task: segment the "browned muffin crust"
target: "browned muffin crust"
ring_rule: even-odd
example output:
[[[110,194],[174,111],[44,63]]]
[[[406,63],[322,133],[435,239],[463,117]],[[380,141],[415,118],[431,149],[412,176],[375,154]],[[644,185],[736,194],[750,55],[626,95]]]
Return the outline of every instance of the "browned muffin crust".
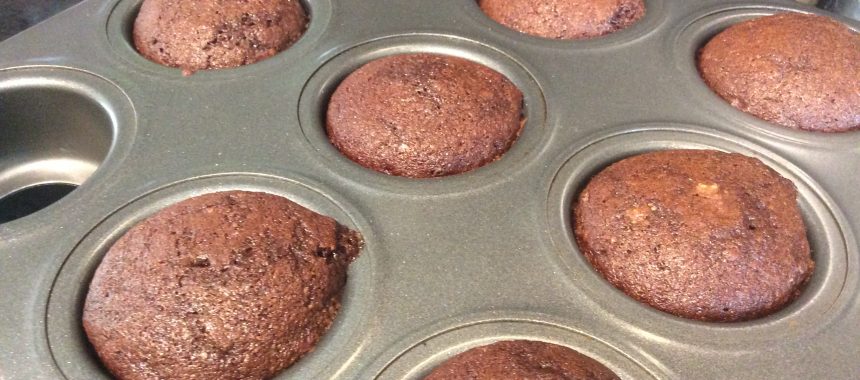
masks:
[[[859,35],[840,23],[823,16],[795,13],[785,13],[755,19],[733,25],[710,40],[700,51],[698,66],[704,81],[720,96],[736,108],[765,120],[785,127],[819,132],[841,132],[860,128],[860,39]]]
[[[594,38],[624,29],[635,23],[645,15],[646,10],[644,0],[482,0],[478,0],[479,7],[492,19],[507,27],[523,33],[545,38],[570,40]]]
[[[262,60],[288,48],[302,36],[308,23],[308,17],[299,0],[144,0],[134,24],[133,39],[135,47],[144,57],[163,65],[182,68],[186,74],[203,69],[215,69],[241,66]]]
[[[361,236],[336,222],[277,195],[240,191],[229,191],[198,196],[167,207],[132,228],[113,245],[100,264],[90,285],[83,313],[83,325],[89,339],[105,366],[119,379],[263,379],[271,377],[312,350],[338,313],[348,265],[358,254],[362,243]]]
[[[443,176],[465,172],[480,167],[501,157],[512,145],[519,135],[523,125],[522,106],[523,94],[503,75],[478,63],[452,56],[429,54],[403,54],[374,60],[349,75],[333,93],[327,111],[326,129],[331,143],[350,159],[365,167],[392,175],[419,178]]]
[[[615,380],[620,378],[609,369],[595,360],[567,347],[536,341],[518,340],[516,341],[502,341],[468,350],[450,359],[432,371],[424,380],[492,380],[515,379],[553,380]]]
[[[575,236],[582,252],[595,269],[613,285],[637,300],[674,315],[697,320],[726,322],[748,320],[764,316],[779,310],[798,297],[814,268],[804,223],[801,217],[793,184],[756,159],[737,154],[703,150],[670,150],[642,154],[619,161],[596,175],[581,193],[574,209]]]

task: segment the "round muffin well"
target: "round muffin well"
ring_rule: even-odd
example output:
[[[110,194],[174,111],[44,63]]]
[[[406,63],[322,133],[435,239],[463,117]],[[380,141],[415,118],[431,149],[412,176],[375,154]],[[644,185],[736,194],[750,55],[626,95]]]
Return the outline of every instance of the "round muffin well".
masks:
[[[789,128],[822,132],[842,132],[860,128],[860,64],[860,35],[838,22],[823,16],[797,13],[784,13],[755,19],[733,25],[715,36],[699,50],[698,69],[703,79],[711,89],[737,109],[778,125]]]
[[[198,196],[169,206],[131,228],[111,248],[102,260],[90,284],[83,311],[83,325],[88,338],[105,367],[118,379],[185,378],[269,378],[288,367],[312,350],[331,325],[339,311],[349,263],[355,259],[362,245],[361,236],[336,222],[277,195],[243,191],[228,191]]]
[[[642,154],[619,161],[594,176],[579,196],[573,208],[574,233],[581,251],[597,272],[613,285],[636,300],[673,315],[702,321],[723,322],[750,320],[774,313],[798,297],[811,276],[814,267],[804,224],[798,207],[794,185],[758,160],[738,154],[704,150],[670,150]]]

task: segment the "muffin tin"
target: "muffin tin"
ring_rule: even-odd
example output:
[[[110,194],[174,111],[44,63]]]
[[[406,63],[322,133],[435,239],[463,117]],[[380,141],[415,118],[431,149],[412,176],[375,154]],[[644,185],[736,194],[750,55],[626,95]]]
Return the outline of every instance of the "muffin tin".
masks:
[[[80,323],[82,302],[94,269],[110,245],[131,226],[162,207],[194,195],[229,189],[257,190],[283,195],[361,231],[368,244],[351,268],[342,313],[316,349],[276,379],[419,379],[441,361],[469,348],[501,339],[524,338],[563,344],[595,358],[627,379],[808,378],[850,379],[860,375],[860,266],[856,236],[860,231],[860,198],[855,196],[860,159],[860,132],[820,134],[778,128],[732,108],[704,86],[695,69],[695,52],[710,36],[743,19],[784,11],[826,14],[859,31],[860,23],[789,1],[750,2],[646,0],[647,15],[628,30],[588,41],[552,41],[520,34],[488,20],[473,1],[362,1],[306,0],[312,19],[305,36],[290,49],[264,61],[240,68],[199,72],[189,77],[141,58],[130,44],[130,31],[140,0],[89,0],[0,44],[0,197],[23,188],[13,200],[34,201],[78,188],[40,211],[0,225],[0,379],[109,379],[87,342]],[[602,279],[579,254],[570,226],[570,203],[589,177],[613,162],[636,153],[667,148],[710,148],[756,156],[796,184],[817,267],[802,297],[775,315],[749,322],[722,324],[682,320],[635,302]],[[423,180],[389,177],[352,164],[327,142],[323,127],[327,98],[345,75],[373,58],[405,52],[434,52],[464,57],[484,64],[508,76],[524,92],[527,123],[518,142],[501,160],[462,175]]]

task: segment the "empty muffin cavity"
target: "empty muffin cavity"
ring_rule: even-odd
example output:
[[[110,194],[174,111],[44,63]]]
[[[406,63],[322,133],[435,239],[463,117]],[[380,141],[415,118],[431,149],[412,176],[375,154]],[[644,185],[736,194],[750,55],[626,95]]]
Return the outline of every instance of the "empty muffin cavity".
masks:
[[[115,143],[120,122],[126,122],[123,96],[111,85],[89,75],[69,70],[55,69],[22,69],[8,71],[0,74],[0,145],[0,223],[12,221],[37,212],[60,200],[89,179],[104,162]],[[134,125],[123,125],[122,128],[133,129]]]

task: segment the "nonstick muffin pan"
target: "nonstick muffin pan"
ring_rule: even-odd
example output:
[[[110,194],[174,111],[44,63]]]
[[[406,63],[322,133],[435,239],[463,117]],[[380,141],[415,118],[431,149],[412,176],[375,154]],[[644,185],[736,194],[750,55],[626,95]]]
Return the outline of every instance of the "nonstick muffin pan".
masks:
[[[140,0],[89,0],[0,44],[0,205],[7,222],[0,225],[0,379],[109,379],[85,337],[79,320],[89,280],[109,246],[132,225],[165,206],[198,194],[236,188],[280,194],[362,232],[367,245],[350,270],[342,312],[317,348],[276,379],[419,379],[447,358],[472,347],[504,339],[522,338],[563,344],[596,359],[626,379],[820,378],[849,379],[860,377],[860,269],[858,265],[860,132],[822,134],[783,129],[736,110],[713,93],[699,78],[695,65],[696,50],[716,32],[743,20],[784,11],[826,14],[859,31],[859,22],[789,1],[750,2],[646,0],[647,15],[630,29],[587,41],[552,41],[520,34],[487,19],[473,1],[305,1],[312,18],[307,32],[293,47],[267,60],[239,68],[199,72],[189,77],[140,57],[130,43],[130,29]],[[580,255],[571,230],[570,204],[590,177],[614,161],[642,152],[674,148],[709,148],[757,157],[795,184],[816,263],[814,276],[800,298],[780,312],[761,319],[738,323],[706,323],[677,318],[635,302],[602,279]],[[340,154],[325,138],[324,117],[328,97],[346,74],[374,58],[405,52],[432,52],[465,57],[503,73],[523,91],[527,121],[519,140],[500,160],[465,174],[425,180],[392,177],[362,168]]]

